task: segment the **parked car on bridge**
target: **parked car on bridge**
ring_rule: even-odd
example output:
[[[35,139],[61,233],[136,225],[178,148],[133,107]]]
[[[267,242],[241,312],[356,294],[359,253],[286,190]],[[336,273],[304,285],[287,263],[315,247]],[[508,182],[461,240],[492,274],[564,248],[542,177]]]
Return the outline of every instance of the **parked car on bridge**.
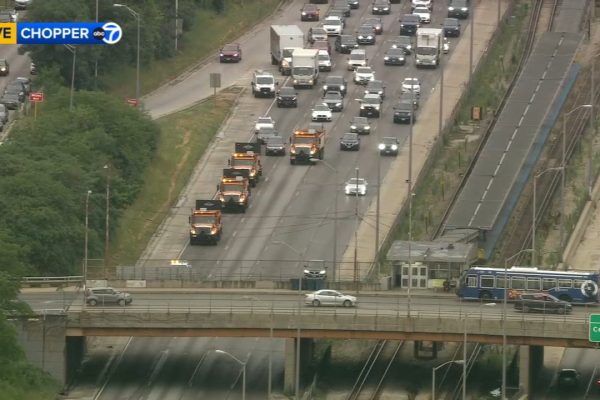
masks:
[[[305,304],[310,305],[317,307],[323,305],[341,306],[348,307],[357,306],[357,298],[353,296],[343,294],[343,293],[334,290],[324,289],[326,290],[321,290],[305,295]]]

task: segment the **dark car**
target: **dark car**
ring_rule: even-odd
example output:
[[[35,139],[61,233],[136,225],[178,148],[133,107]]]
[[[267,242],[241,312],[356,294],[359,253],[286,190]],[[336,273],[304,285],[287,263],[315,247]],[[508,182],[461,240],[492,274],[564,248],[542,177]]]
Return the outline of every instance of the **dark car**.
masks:
[[[395,123],[412,123],[416,121],[415,111],[414,107],[410,104],[399,102],[394,106],[393,121]]]
[[[568,314],[572,312],[572,306],[569,302],[563,301],[547,293],[522,293],[519,298],[514,304],[515,310],[519,310],[525,313],[530,312],[554,313],[561,314]]]
[[[318,21],[319,19],[320,11],[319,9],[316,5],[308,3],[303,5],[301,9],[301,21]]]
[[[336,38],[334,46],[337,52],[342,53],[348,54],[353,50],[359,47],[356,37],[352,35],[341,35]]]
[[[371,7],[371,11],[373,15],[380,14],[386,14],[386,15],[391,13],[391,3],[387,0],[374,0]]]
[[[389,48],[384,55],[384,65],[405,65],[406,61],[405,52],[402,48]]]
[[[382,101],[385,97],[385,87],[382,80],[373,80],[369,82],[368,82],[366,87],[365,90],[365,94],[377,94],[381,97]]]
[[[26,97],[26,90],[24,85],[23,82],[17,81],[15,80],[10,83],[6,86],[4,90],[4,94],[12,94],[17,96],[20,102],[24,102]]]
[[[330,8],[326,16],[327,17],[333,16],[338,17],[341,21],[345,23],[346,16],[344,12],[344,10]]]
[[[343,98],[342,94],[338,91],[334,91],[328,90],[323,97],[323,103],[327,105],[332,111],[337,112],[341,112],[343,109]]]
[[[376,41],[376,35],[373,30],[373,28],[369,25],[363,25],[358,28],[357,33],[357,40],[358,44],[367,45],[374,45]]]
[[[448,4],[447,12],[447,16],[462,19],[468,18],[470,11],[470,4],[469,0],[450,0]]]
[[[356,133],[344,133],[340,140],[340,150],[345,151],[358,151],[360,148],[360,136]]]
[[[327,51],[330,55],[332,54],[331,50],[331,46],[328,40],[317,40],[312,43],[311,48],[320,49],[318,50],[323,50]]]
[[[276,97],[277,107],[281,108],[282,107],[297,107],[298,105],[297,99],[298,95],[294,88],[290,87],[283,87],[277,92]]]
[[[406,55],[408,55],[412,54],[413,48],[413,38],[410,36],[401,35],[391,40],[392,46],[394,48],[399,48],[403,49]]]
[[[378,17],[372,17],[365,19],[362,24],[364,26],[371,26],[375,33],[375,34],[380,35],[383,33],[383,23],[382,18]]]
[[[380,155],[390,155],[397,156],[399,147],[399,140],[394,137],[383,137],[381,142],[379,143],[378,148],[380,152]]]
[[[7,109],[11,110],[15,110],[19,108],[20,103],[21,103],[18,95],[17,94],[5,93],[0,99],[0,103],[5,105]]]
[[[419,107],[419,96],[415,96],[411,93],[404,93],[402,94],[401,94],[399,99],[399,103],[412,104],[414,110],[417,110]]]
[[[370,134],[370,130],[371,131],[369,122],[367,118],[358,116],[359,117],[355,117],[351,120],[350,131],[350,132],[354,133],[363,134]]]
[[[413,36],[415,35],[417,30],[420,26],[420,17],[415,14],[405,14],[400,20],[400,35]]]
[[[360,102],[361,102],[359,116],[364,117],[379,118],[381,113],[381,103],[382,101],[380,96],[375,94],[365,94],[363,98]]]
[[[236,43],[227,44],[220,49],[220,63],[229,62],[240,62],[242,59],[242,51],[240,45]]]
[[[342,11],[344,16],[346,17],[350,17],[351,15],[351,8],[347,1],[348,0],[337,0],[332,4],[331,9],[336,10],[338,10]]]
[[[557,385],[559,389],[571,389],[579,385],[580,381],[580,375],[578,371],[574,369],[569,368],[565,368],[560,370],[557,377]]]
[[[347,0],[347,2],[351,9],[358,9],[359,7],[359,0]]]
[[[330,75],[326,77],[323,87],[323,95],[330,91],[340,92],[344,97],[346,93],[348,85],[346,80],[342,76]]]
[[[456,18],[445,18],[443,24],[443,26],[444,36],[449,37],[459,37],[461,32],[461,26],[459,20]]]
[[[268,156],[274,155],[285,156],[286,152],[285,142],[281,136],[273,136],[266,139],[265,144],[265,154]]]
[[[9,64],[7,60],[5,59],[0,59],[0,75],[2,76],[6,76],[9,74],[10,70]]]

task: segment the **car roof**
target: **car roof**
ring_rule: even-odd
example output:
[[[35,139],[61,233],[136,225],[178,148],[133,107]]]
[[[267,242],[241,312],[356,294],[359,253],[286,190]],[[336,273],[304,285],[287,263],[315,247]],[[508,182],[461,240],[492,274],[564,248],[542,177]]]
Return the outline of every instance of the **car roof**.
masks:
[[[344,78],[342,76],[334,75],[329,75],[328,77],[327,75],[326,81],[336,81],[338,80],[343,81]]]

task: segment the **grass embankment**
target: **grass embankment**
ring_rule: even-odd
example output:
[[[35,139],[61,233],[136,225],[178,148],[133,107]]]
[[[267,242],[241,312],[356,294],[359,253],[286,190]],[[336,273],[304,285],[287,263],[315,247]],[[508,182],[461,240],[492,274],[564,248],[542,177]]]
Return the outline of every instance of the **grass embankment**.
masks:
[[[220,15],[211,10],[201,9],[197,10],[194,26],[190,31],[184,33],[178,44],[179,54],[172,58],[156,61],[149,65],[142,63],[140,74],[141,91],[142,95],[150,92],[196,65],[210,55],[216,55],[217,50],[226,42],[233,41],[272,13],[283,0],[245,0],[241,2],[228,1],[226,11]],[[135,89],[135,64],[121,69],[104,78],[108,91],[120,97],[134,97]]]
[[[188,181],[194,168],[233,106],[240,89],[232,88],[220,92],[216,98],[212,97],[185,110],[157,119],[161,129],[156,156],[144,176],[144,186],[135,202],[122,215],[113,245],[113,256],[111,260],[114,265],[130,265],[138,259],[153,234]]]
[[[454,123],[446,132],[442,139],[442,143],[431,156],[434,160],[427,175],[420,181],[415,189],[412,211],[412,240],[429,240],[440,222],[453,194],[457,189],[461,179],[475,153],[484,132],[484,128],[498,106],[518,65],[519,56],[523,50],[523,28],[528,12],[527,3],[519,3],[515,9],[515,17],[509,19],[510,23],[502,24],[498,35],[488,50],[474,76],[471,91],[465,93],[460,108],[457,112]],[[397,228],[392,234],[392,240],[408,240],[408,214],[399,216],[401,220]],[[483,119],[480,126],[471,125],[471,108],[478,105],[483,111]],[[461,128],[467,125],[474,130],[468,134]],[[388,249],[383,249],[381,258],[383,262]]]

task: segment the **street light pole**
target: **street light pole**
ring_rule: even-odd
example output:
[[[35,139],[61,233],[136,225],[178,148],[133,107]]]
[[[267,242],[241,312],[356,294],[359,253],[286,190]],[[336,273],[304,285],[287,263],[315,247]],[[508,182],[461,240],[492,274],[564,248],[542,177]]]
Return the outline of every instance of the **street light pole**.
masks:
[[[83,299],[83,304],[85,307],[85,293],[87,277],[88,259],[88,245],[89,211],[89,199],[92,192],[91,190],[88,190],[86,195],[85,206],[85,221],[84,244],[84,249],[83,276],[83,292],[84,290]]]
[[[412,192],[412,175],[413,153],[412,155],[413,139],[414,111],[410,114],[409,137],[409,149],[408,172],[408,178],[407,180],[408,188],[407,192],[409,205],[408,234],[408,278],[407,301],[407,311],[408,317],[410,317],[411,309],[411,298],[412,276],[412,203],[413,199]],[[412,89],[411,94],[412,103],[414,107],[414,99],[415,93]]]
[[[445,362],[436,367],[433,367],[432,372],[432,395],[431,400],[435,400],[435,390],[436,392],[435,375],[437,370],[449,364],[455,364],[460,365],[464,364],[464,360],[451,360],[446,362]]]
[[[534,249],[523,249],[509,257],[505,259],[504,266],[504,290],[503,301],[502,324],[502,335],[503,339],[502,346],[502,377],[501,396],[501,400],[506,400],[506,383],[507,379],[506,374],[506,366],[507,362],[506,357],[507,356],[506,351],[507,344],[506,327],[507,299],[507,295],[509,287],[509,280],[507,274],[508,267],[508,263],[521,254],[527,252],[531,252],[535,253]]]
[[[561,164],[562,168],[561,179],[561,187],[560,218],[560,246],[561,262],[562,260],[562,251],[564,248],[565,224],[565,207],[566,163],[566,123],[569,116],[574,112],[582,108],[590,108],[593,106],[590,104],[584,104],[576,107],[564,115],[563,119],[562,142],[562,160]]]
[[[533,187],[532,222],[532,267],[537,267],[537,262],[536,239],[537,212],[537,179],[544,174],[549,171],[563,170],[563,167],[551,167],[535,175],[533,181]]]
[[[64,44],[65,47],[73,54],[72,67],[71,81],[70,96],[69,111],[72,112],[73,108],[74,85],[75,76],[76,56],[76,47],[72,45],[68,44]]]
[[[112,5],[115,7],[121,7],[125,8],[136,18],[137,22],[137,41],[136,62],[136,104],[139,108],[140,94],[140,29],[141,15],[128,6],[124,4],[117,3]]]
[[[355,170],[356,176],[355,175],[356,180],[355,195],[355,212],[356,226],[354,232],[354,276],[355,290],[357,294],[359,291],[359,272],[357,256],[357,248],[358,246],[357,233],[359,225],[359,203],[358,199],[359,197],[359,184],[358,180],[359,178],[359,170],[358,166]]]
[[[110,232],[110,172],[110,166],[107,164],[103,167],[106,171],[106,201],[105,224],[105,242],[104,257],[104,261],[105,269],[109,261],[109,254]]]
[[[215,350],[216,353],[221,354],[228,356],[242,366],[242,400],[245,400],[246,396],[246,368],[247,360],[246,362],[242,361],[228,352],[221,350]]]

